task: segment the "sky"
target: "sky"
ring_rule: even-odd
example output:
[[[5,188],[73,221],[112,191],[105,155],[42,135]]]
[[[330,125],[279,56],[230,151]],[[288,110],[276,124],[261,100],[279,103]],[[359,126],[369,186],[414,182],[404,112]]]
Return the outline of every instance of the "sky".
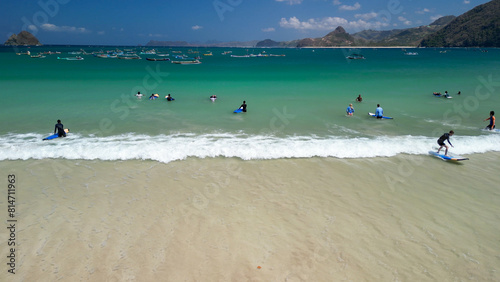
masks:
[[[37,37],[42,44],[97,45],[145,45],[151,40],[168,41],[213,42],[245,41],[271,39],[277,41],[286,41],[311,37],[321,37],[341,26],[351,34],[367,29],[380,30],[401,29],[429,24],[441,16],[452,15],[458,16],[489,0],[299,0],[184,0],[180,1],[136,0],[19,0],[12,1],[1,0],[0,11],[0,43],[5,42],[9,36],[22,30],[27,30]]]

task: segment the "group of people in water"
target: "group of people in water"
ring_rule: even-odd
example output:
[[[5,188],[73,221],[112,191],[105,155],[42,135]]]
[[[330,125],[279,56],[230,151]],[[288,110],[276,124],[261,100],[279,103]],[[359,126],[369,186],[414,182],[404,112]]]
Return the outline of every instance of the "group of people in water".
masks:
[[[454,135],[454,131],[450,130],[449,132],[443,134],[437,141],[438,145],[440,146],[437,152],[438,154],[444,146],[445,150],[445,155],[447,155],[449,147],[445,143],[446,140],[449,145],[453,147],[449,139],[450,137]],[[486,130],[495,130],[495,120],[494,111],[490,111],[490,116],[483,121],[490,121],[489,126],[486,126]],[[383,118],[383,110],[379,103],[375,111],[375,116],[378,120]],[[352,116],[354,112],[353,104],[349,104],[346,110],[347,116]],[[357,95],[359,96],[355,100],[357,103],[362,101],[361,95]],[[448,91],[445,91],[444,97],[449,97]],[[434,92],[434,95],[440,95],[442,94]],[[460,95],[461,93],[460,91],[456,94]]]
[[[437,152],[438,154],[444,146],[445,150],[445,155],[447,155],[449,147],[445,143],[446,140],[449,145],[453,147],[450,141],[450,137],[454,135],[454,131],[450,129],[450,131],[441,135],[437,141],[438,145],[440,146]],[[59,137],[66,137],[66,132],[63,125],[60,120],[57,120],[54,131],[54,134],[57,133]],[[483,121],[489,121],[489,125],[484,129],[491,130],[495,129],[495,115],[494,111],[490,111],[490,116]],[[375,111],[375,117],[379,119],[383,118],[383,110],[379,103]],[[352,116],[354,112],[354,109],[352,103],[346,108],[347,115]],[[239,108],[243,112],[247,112],[247,105],[245,100]],[[159,94],[153,94],[150,97],[150,101],[159,97]],[[211,95],[210,99],[213,103],[217,99],[217,95]],[[171,97],[169,93],[165,98],[169,101],[176,100]],[[135,96],[142,99],[143,95],[139,91]],[[363,101],[360,94],[355,100],[359,102]]]
[[[242,112],[246,112],[247,111],[246,108],[247,106],[246,101],[243,101],[243,104],[238,108],[242,110]],[[158,98],[159,98],[159,94],[152,93],[148,100],[154,100]],[[165,96],[166,100],[169,101],[174,101],[175,99],[170,95],[172,94],[167,94],[169,95]],[[144,96],[139,90],[138,93],[134,95],[139,99],[143,97],[145,97]],[[209,97],[212,102],[215,102],[217,98],[217,96],[216,95],[212,95]]]
[[[375,111],[375,117],[379,119],[383,118],[383,110],[379,103],[378,105],[377,103],[377,107]],[[353,116],[353,115],[355,111],[352,103],[347,107],[346,112],[348,116]],[[355,101],[358,102],[362,102],[363,99],[359,93],[358,97],[356,97]]]

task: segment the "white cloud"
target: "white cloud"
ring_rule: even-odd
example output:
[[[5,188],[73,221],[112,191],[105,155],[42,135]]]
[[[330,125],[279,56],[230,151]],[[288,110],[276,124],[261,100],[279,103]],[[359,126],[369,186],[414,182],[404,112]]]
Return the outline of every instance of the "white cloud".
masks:
[[[335,5],[339,5],[342,3],[338,0],[334,0],[333,3]]]
[[[38,28],[34,25],[29,25],[28,28],[30,30],[33,32],[37,32],[38,30]]]
[[[262,31],[265,32],[274,32],[275,30],[276,29],[271,27],[269,28],[263,28]]]
[[[355,21],[349,21],[343,18],[337,17],[329,17],[321,19],[310,19],[306,21],[301,21],[296,17],[292,17],[288,19],[282,18],[280,22],[280,26],[284,28],[290,28],[300,30],[333,30],[339,26],[343,27],[347,30],[351,30],[358,31],[366,29],[381,29],[390,25],[386,22],[377,21],[375,22],[368,22],[362,19]]]
[[[275,0],[278,2],[285,2],[290,5],[292,5],[301,4],[303,0]]]
[[[191,27],[193,28],[191,29],[195,30],[199,30],[203,28],[202,26],[196,25]]]
[[[339,10],[343,10],[352,11],[357,10],[361,8],[361,6],[357,1],[353,6],[345,5],[340,6],[339,9]]]
[[[418,10],[414,13],[419,14],[423,14],[431,12],[431,10],[427,8],[425,8],[421,10]]]
[[[104,35],[105,33],[105,31],[98,31],[97,34],[100,35]]]
[[[367,21],[371,19],[375,18],[379,15],[378,14],[374,12],[370,12],[370,13],[361,14],[357,14],[356,13],[355,18],[360,19]]]
[[[61,26],[57,26],[53,24],[45,23],[47,24],[42,24],[41,27],[43,30],[53,32],[60,32],[79,33],[89,33],[90,31],[85,28],[81,27]]]
[[[407,25],[411,25],[412,22],[406,19],[405,17],[399,16],[398,19],[399,21],[403,22],[403,24]]]
[[[466,0],[464,0],[464,2],[462,3],[466,4],[470,4],[470,1]]]

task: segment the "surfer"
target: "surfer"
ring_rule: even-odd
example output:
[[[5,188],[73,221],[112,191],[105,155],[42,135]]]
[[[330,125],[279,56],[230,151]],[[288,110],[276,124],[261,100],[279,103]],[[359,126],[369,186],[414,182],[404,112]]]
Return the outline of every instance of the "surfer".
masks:
[[[349,104],[349,105],[346,110],[346,112],[348,116],[352,116],[354,112],[354,109],[352,104]]]
[[[57,131],[58,137],[66,137],[66,132],[65,132],[63,124],[62,125],[61,120],[57,120],[57,124],[55,126],[54,133],[54,135]]]
[[[214,102],[215,102],[216,98],[217,99],[216,95],[211,95],[210,98],[211,101]]]
[[[378,120],[379,119],[383,118],[383,110],[381,106],[379,105],[381,104],[377,104],[377,107],[375,112],[375,116]]]
[[[243,101],[243,103],[240,107],[240,110],[241,108],[243,112],[247,112],[246,111],[247,106],[246,101]]]
[[[360,94],[359,95],[356,99],[357,102],[362,102],[362,98]]]
[[[139,90],[137,94],[135,94],[136,97],[141,98],[143,97],[143,93],[142,95],[140,92]]]
[[[444,96],[445,98],[449,98],[450,96],[446,90]]]
[[[168,100],[166,101],[171,101],[176,100],[170,96],[172,95],[170,94],[168,94],[165,98]]]
[[[444,147],[446,148],[445,151],[445,156],[446,156],[448,152],[448,148],[450,148],[443,142],[447,141],[453,148],[453,146],[450,141],[449,138],[454,135],[454,131],[452,130],[450,130],[449,133],[444,133],[437,141],[438,145],[440,145],[440,146],[437,152],[439,155],[439,153],[443,146]]]
[[[491,130],[495,129],[495,120],[494,113],[495,115],[494,111],[490,111],[490,117],[485,119],[484,121],[490,120],[490,124],[486,127],[486,129]]]

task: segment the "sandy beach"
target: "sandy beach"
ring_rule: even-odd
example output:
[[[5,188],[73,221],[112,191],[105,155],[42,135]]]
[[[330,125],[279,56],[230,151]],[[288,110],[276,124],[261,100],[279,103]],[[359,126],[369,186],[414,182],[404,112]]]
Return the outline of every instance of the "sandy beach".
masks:
[[[2,161],[0,167],[5,179],[8,174],[16,176],[16,257],[15,276],[8,275],[5,255],[0,280],[13,277],[15,281],[315,281],[455,281],[465,279],[480,281],[498,281],[500,263],[498,254],[500,201],[498,188],[499,153],[468,156],[472,159],[462,164],[448,163],[429,156],[400,155],[390,158],[364,159],[344,159],[322,158],[245,161],[225,158],[207,159],[191,159],[165,164],[152,161],[128,161],[118,162],[59,160]],[[7,188],[2,190],[1,206],[6,220]],[[2,227],[3,254],[7,252],[7,231]]]

